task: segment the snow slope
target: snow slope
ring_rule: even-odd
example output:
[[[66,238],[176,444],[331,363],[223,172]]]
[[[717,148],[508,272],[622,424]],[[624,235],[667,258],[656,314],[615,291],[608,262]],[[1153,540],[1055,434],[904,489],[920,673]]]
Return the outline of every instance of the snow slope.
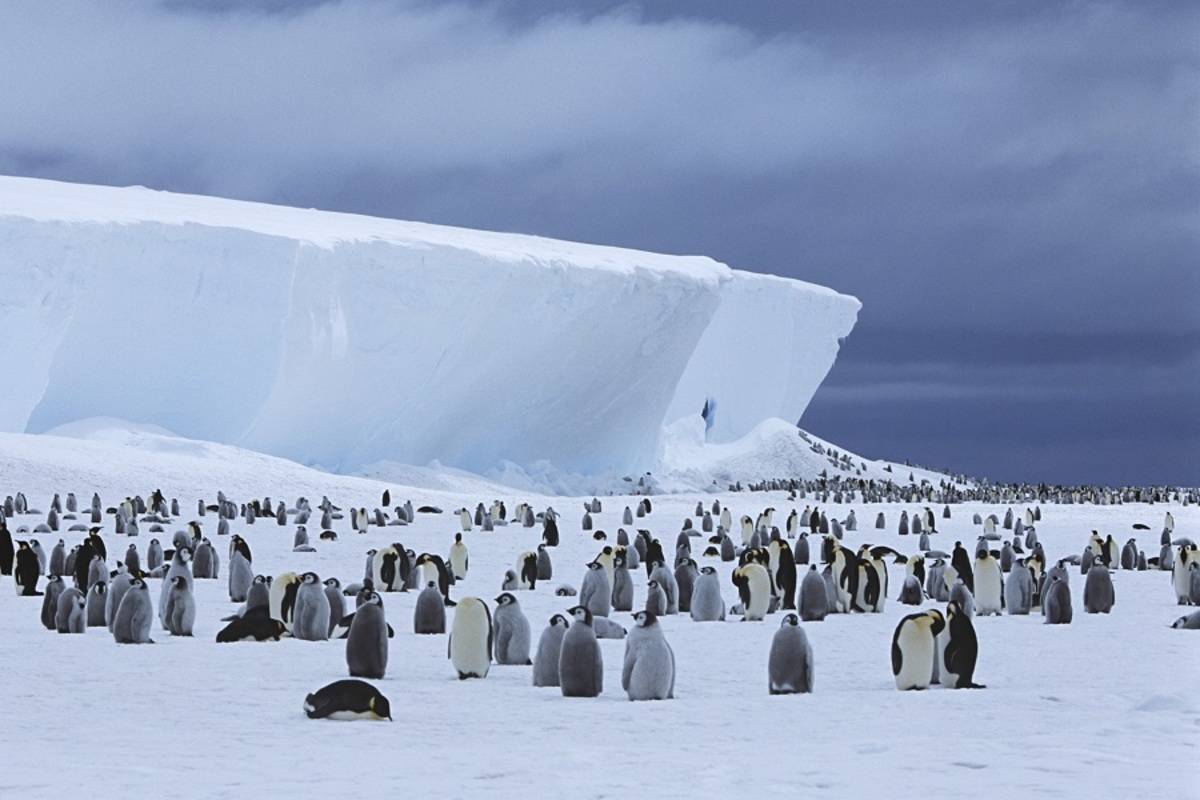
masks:
[[[735,271],[713,260],[187,195],[3,177],[0,182],[0,311],[5,329],[0,358],[23,379],[0,395],[0,430],[42,432],[79,419],[108,416],[161,426],[186,437],[236,444],[341,471],[380,461],[423,465],[431,461],[481,471],[505,461],[526,466],[545,461],[574,472],[635,471],[651,467],[663,423],[700,410],[709,396],[717,400],[716,431],[723,441],[744,434],[768,415],[797,419],[836,357],[838,342],[853,326],[859,301],[807,283]]]
[[[883,614],[837,616],[804,626],[815,652],[816,686],[812,695],[772,697],[767,694],[766,658],[780,615],[761,623],[695,623],[681,615],[662,620],[678,664],[675,701],[631,704],[619,688],[622,641],[602,641],[606,691],[596,700],[565,700],[556,690],[531,688],[528,667],[494,667],[486,680],[459,682],[447,662],[445,637],[412,635],[413,594],[386,595],[387,617],[396,630],[386,679],[375,682],[393,703],[394,724],[309,722],[300,711],[304,694],[346,675],[341,642],[216,645],[220,617],[233,611],[222,580],[198,581],[196,638],[176,639],[155,628],[153,646],[118,646],[99,628],[77,637],[49,633],[37,622],[41,599],[15,597],[9,578],[0,579],[0,662],[5,672],[5,723],[0,723],[1,795],[46,798],[101,781],[114,796],[297,797],[384,796],[541,797],[879,796],[936,798],[993,797],[1199,797],[1200,784],[1193,768],[1200,739],[1200,705],[1194,689],[1200,658],[1200,632],[1167,628],[1180,613],[1162,572],[1115,573],[1117,604],[1111,616],[1082,614],[1080,576],[1071,570],[1076,619],[1070,626],[1044,626],[1038,616],[975,619],[981,649],[976,679],[986,690],[902,693],[895,691],[888,658],[892,629],[909,609],[891,601]],[[230,448],[178,442],[174,452],[150,433],[94,434],[92,440],[0,435],[0,497],[21,488],[44,511],[53,492],[101,493],[105,504],[159,486],[189,510],[220,488],[236,499],[328,495],[341,506],[378,504],[380,482],[321,473]],[[311,570],[348,581],[361,577],[364,550],[397,540],[419,551],[445,552],[458,526],[449,515],[419,515],[413,526],[352,534],[345,519],[335,523],[341,538],[306,554],[291,553],[292,526],[233,524],[252,546],[256,573]],[[1198,507],[1129,505],[1044,507],[1038,534],[1051,558],[1081,551],[1092,528],[1124,540],[1136,521],[1158,527],[1170,507],[1180,534],[1197,536]],[[561,581],[577,585],[600,545],[580,529],[581,503],[558,497],[563,543],[553,553],[555,580],[517,595],[537,638],[548,617],[571,604],[552,592]],[[536,528],[466,533],[472,571],[453,593],[492,599],[516,554],[537,544]],[[912,552],[914,538],[895,535],[900,504],[823,506],[840,518],[855,507],[862,529],[846,535],[848,547],[869,541]],[[447,509],[493,498],[541,501],[496,487],[465,485],[450,493],[391,486],[394,501],[434,502]],[[653,513],[637,523],[672,543],[696,496],[656,497]],[[947,548],[978,533],[970,515],[1005,509],[966,503],[940,524],[933,546]],[[792,508],[781,493],[719,495],[737,517],[773,505],[782,516]],[[606,498],[597,525],[613,536],[629,498]],[[133,540],[104,533],[114,555],[134,542],[144,554],[150,533]],[[727,564],[716,563],[727,605],[737,600]],[[644,573],[638,573],[634,607],[644,602]],[[869,523],[883,510],[888,530],[876,532]],[[891,567],[891,597],[898,589],[903,568]],[[12,522],[31,527],[44,518],[30,514]]]

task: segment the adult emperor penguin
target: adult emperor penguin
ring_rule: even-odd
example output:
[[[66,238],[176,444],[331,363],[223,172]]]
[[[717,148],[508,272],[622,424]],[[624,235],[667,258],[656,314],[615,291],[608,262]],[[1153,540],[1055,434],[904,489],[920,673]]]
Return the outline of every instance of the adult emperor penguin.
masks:
[[[592,613],[584,606],[580,605],[568,610],[574,620],[564,635],[560,650],[559,667],[559,684],[564,697],[595,697],[603,692],[603,661],[601,651],[592,624]]]
[[[569,623],[564,615],[556,614],[550,618],[547,626],[540,636],[533,663],[532,682],[535,687],[559,687],[559,664],[562,642],[565,634],[569,627]]]
[[[418,595],[414,610],[414,633],[423,635],[444,633],[446,626],[446,617],[444,600],[435,582],[430,581]]]
[[[1200,563],[1200,550],[1195,543],[1184,542],[1179,547],[1172,569],[1172,582],[1178,605],[1186,605],[1191,603],[1191,577],[1190,573],[1191,565],[1195,563]]]
[[[824,579],[817,569],[817,564],[812,564],[806,572],[800,587],[799,608],[799,617],[805,621],[822,621],[829,612],[827,587]]]
[[[1045,588],[1042,604],[1046,624],[1069,624],[1072,620],[1071,594],[1067,582],[1057,576],[1053,576]],[[1093,570],[1097,568],[1098,564],[1093,566]]]
[[[765,567],[755,562],[750,562],[734,570],[732,574],[732,581],[738,589],[743,609],[743,621],[762,621],[768,612],[771,596],[770,576]]]
[[[785,542],[778,540],[772,540],[767,547],[777,593],[782,599],[782,607],[788,610],[795,609],[795,596],[797,585],[797,570],[792,551]]]
[[[813,651],[795,613],[789,613],[784,615],[781,625],[773,637],[768,660],[769,686],[769,694],[812,693],[814,684]]]
[[[476,678],[485,678],[490,668],[493,643],[493,630],[490,612],[486,604],[477,597],[465,597],[457,603],[448,644],[448,655],[459,679]]]
[[[467,546],[463,541],[462,533],[456,533],[454,542],[450,548],[449,557],[449,567],[457,581],[465,578],[467,574],[469,563],[469,555]]]
[[[196,606],[192,589],[187,579],[181,574],[165,580],[170,584],[162,615],[163,619],[163,627],[174,636],[192,636],[193,628],[196,614]]]
[[[961,541],[956,541],[951,560],[951,566],[957,571],[957,575],[963,582],[966,586],[968,590],[974,593],[974,578],[971,564],[968,553],[962,545]]]
[[[1085,578],[1085,584],[1083,594],[1083,605],[1086,613],[1110,613],[1115,601],[1115,592],[1111,576],[1108,569],[1101,565],[1094,565]]]
[[[991,614],[999,616],[1002,612],[1003,602],[1003,575],[999,561],[991,551],[984,550],[978,553],[975,560],[974,569],[975,590],[974,594],[975,612],[982,617]]]
[[[18,595],[25,596],[39,596],[43,594],[37,590],[37,585],[40,574],[40,569],[36,555],[26,541],[18,541],[15,556],[15,562],[13,571],[15,588]]]
[[[117,611],[112,630],[115,641],[120,644],[131,644],[152,643],[150,636],[150,628],[154,614],[147,584],[140,578],[134,578],[124,596]]]
[[[531,633],[529,623],[514,594],[504,592],[495,599],[496,607],[493,618],[494,655],[497,665],[527,665],[531,663],[530,659]]]
[[[656,616],[643,610],[634,615],[635,626],[627,637],[622,672],[622,687],[631,701],[661,700],[672,699],[675,680],[675,659],[673,651],[667,641]]]
[[[352,677],[380,679],[385,675],[388,658],[388,628],[383,607],[382,597],[374,591],[366,592],[363,603],[355,610],[346,641],[346,660],[349,673]]]
[[[693,620],[697,622],[720,621],[725,620],[725,604],[720,592],[720,581],[715,568],[708,566],[701,568],[693,586],[692,595],[689,608],[689,612]]]
[[[579,601],[581,605],[586,606],[594,616],[608,616],[611,609],[611,589],[605,569],[599,562],[594,561],[589,563],[579,593]]]
[[[392,545],[377,549],[371,561],[372,571],[372,580],[376,591],[383,592],[394,592],[403,590],[405,576],[402,569],[402,564],[407,562],[406,556],[402,555],[401,549]]]
[[[625,548],[618,548],[619,552],[614,555],[612,596],[611,600],[612,610],[624,612],[632,611],[633,606],[634,590],[632,576],[626,565]]]
[[[933,679],[934,662],[937,650],[936,639],[945,627],[945,620],[940,611],[931,610],[909,615],[901,619],[894,632],[891,647],[892,670],[898,690],[927,689]]]
[[[1032,574],[1022,558],[1021,559],[1014,562],[1008,579],[1005,583],[1004,591],[1007,611],[1008,615],[1028,615],[1033,605],[1034,587]]]
[[[307,641],[322,641],[328,639],[330,630],[330,605],[323,586],[318,575],[313,572],[306,572],[301,577],[301,582],[296,594],[292,626],[292,634],[294,638]]]
[[[295,600],[301,581],[300,577],[294,572],[284,572],[274,578],[270,584],[269,593],[269,611],[271,618],[281,622],[289,633],[292,629],[292,624],[294,617]]]
[[[945,631],[939,636],[939,655],[941,671],[941,684],[950,688],[986,688],[972,681],[978,655],[978,641],[970,616],[952,600],[947,606]]]
[[[837,603],[832,610],[841,613],[848,613],[852,610],[864,610],[857,606],[858,584],[859,578],[858,559],[854,552],[839,544],[835,538],[827,535],[822,539],[822,560],[832,565],[832,576],[837,595]]]
[[[378,689],[363,681],[343,679],[332,683],[306,696],[303,708],[307,716],[311,719],[364,720],[382,720],[391,721],[390,702]]]
[[[4,519],[4,515],[0,512],[0,575],[11,575],[13,571],[14,560],[15,556],[15,550],[12,537]]]

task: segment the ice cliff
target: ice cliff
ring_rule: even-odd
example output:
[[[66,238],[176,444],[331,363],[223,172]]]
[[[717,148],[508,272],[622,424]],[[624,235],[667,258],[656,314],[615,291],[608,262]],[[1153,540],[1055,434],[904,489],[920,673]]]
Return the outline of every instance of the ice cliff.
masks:
[[[710,407],[709,439],[729,442],[770,416],[798,420],[853,325],[860,305],[855,299],[809,283],[739,271],[707,258],[670,256],[602,246],[180,194],[0,176],[0,362],[6,375],[0,395],[0,430],[39,433],[81,419],[105,416],[160,426],[186,437],[230,443],[341,471],[379,461],[445,464],[483,472],[501,462],[546,463],[580,473],[651,468],[664,424]]]

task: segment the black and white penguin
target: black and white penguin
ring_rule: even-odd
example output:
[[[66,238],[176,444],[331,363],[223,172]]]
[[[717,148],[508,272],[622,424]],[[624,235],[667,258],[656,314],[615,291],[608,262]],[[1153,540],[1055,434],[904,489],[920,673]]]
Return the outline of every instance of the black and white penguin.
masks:
[[[448,656],[459,679],[485,678],[490,668],[493,646],[493,631],[490,611],[483,601],[475,597],[466,597],[459,601],[456,608],[448,644]]]
[[[891,661],[893,673],[898,690],[925,690],[932,682],[935,658],[937,651],[936,638],[945,627],[945,620],[940,611],[930,610],[925,612],[908,615],[901,619],[894,632],[891,647]]]
[[[41,596],[41,592],[37,590],[37,585],[40,574],[40,568],[36,554],[26,541],[18,541],[15,554],[15,562],[13,571],[16,593],[21,596]]]
[[[338,680],[306,696],[303,708],[307,716],[312,719],[369,720],[382,720],[391,721],[390,703],[387,698],[374,687],[362,680]]]
[[[954,678],[949,682],[943,677],[942,684],[952,688],[986,688],[972,681],[978,657],[978,641],[970,616],[952,600],[947,606],[946,619],[946,638],[940,665],[943,670],[943,676],[950,675]]]

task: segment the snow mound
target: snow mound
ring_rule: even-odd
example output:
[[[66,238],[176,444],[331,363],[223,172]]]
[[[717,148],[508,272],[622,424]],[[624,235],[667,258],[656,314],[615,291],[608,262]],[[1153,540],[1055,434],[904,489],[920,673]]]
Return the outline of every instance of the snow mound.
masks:
[[[14,376],[0,395],[0,430],[40,433],[83,419],[113,417],[167,429],[189,438],[229,443],[342,472],[377,463],[440,464],[481,472],[509,463],[523,467],[547,463],[569,474],[637,473],[653,467],[663,424],[710,406],[710,436],[723,442],[742,436],[768,415],[797,420],[830,367],[861,306],[856,299],[808,283],[736,271],[707,257],[662,255],[616,248],[214,198],[0,177],[0,315],[5,321],[4,361]]]

